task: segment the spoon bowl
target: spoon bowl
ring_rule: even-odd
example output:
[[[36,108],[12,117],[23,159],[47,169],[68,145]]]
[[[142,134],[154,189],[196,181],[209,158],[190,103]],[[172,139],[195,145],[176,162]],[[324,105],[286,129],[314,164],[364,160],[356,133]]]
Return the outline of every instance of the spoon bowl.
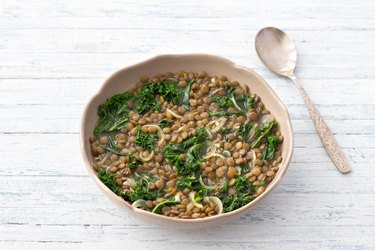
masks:
[[[288,77],[292,75],[297,61],[297,57],[296,48],[293,42],[286,33],[279,29],[272,27],[268,27],[259,31],[256,37],[255,42],[255,47],[258,55],[263,64],[267,66],[270,70],[277,74]]]

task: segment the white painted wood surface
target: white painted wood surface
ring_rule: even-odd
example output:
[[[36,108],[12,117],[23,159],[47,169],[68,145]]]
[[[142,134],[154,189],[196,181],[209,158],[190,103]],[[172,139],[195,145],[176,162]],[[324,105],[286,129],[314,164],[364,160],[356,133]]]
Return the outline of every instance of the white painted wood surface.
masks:
[[[105,0],[50,1],[0,0],[0,150],[2,162],[0,170],[0,249],[237,249],[375,249],[375,1],[366,1],[298,1],[288,0],[242,1],[238,0],[224,1],[157,1]],[[157,54],[201,52],[220,55],[253,68],[261,74],[277,92],[290,111],[295,132],[295,153],[287,174],[276,190],[261,204],[245,216],[226,225],[200,230],[172,230],[149,224],[122,212],[105,198],[87,174],[80,157],[78,135],[80,118],[85,102],[97,91],[104,79],[117,69]],[[299,55],[297,74],[331,128],[353,167],[353,173],[343,176],[334,168],[321,145],[296,88],[285,79],[279,78],[264,68],[257,58],[253,46],[253,40],[257,31],[263,27],[272,25],[285,29],[296,42]]]

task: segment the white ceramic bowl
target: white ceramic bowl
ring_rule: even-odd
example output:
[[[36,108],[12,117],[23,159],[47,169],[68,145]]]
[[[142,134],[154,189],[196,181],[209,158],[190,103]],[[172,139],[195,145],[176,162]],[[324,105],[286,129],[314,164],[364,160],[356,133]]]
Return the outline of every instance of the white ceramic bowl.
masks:
[[[81,145],[81,151],[84,162],[90,175],[98,186],[109,198],[113,202],[120,208],[145,220],[170,227],[187,228],[206,226],[218,223],[224,223],[238,217],[247,212],[272,191],[281,180],[284,175],[291,160],[293,149],[293,133],[290,118],[286,108],[276,94],[269,86],[259,75],[249,68],[237,65],[233,62],[221,57],[211,55],[199,54],[188,54],[184,55],[162,55],[154,57],[148,60],[122,69],[116,72],[105,81],[102,87],[99,91],[89,102],[85,108],[81,123],[80,139]],[[91,154],[91,149],[89,141],[98,118],[97,113],[97,107],[108,98],[115,94],[131,89],[139,79],[139,77],[145,75],[152,76],[158,73],[175,72],[183,70],[190,72],[195,72],[202,70],[206,71],[209,75],[225,75],[231,80],[236,80],[248,85],[251,91],[259,95],[267,109],[275,116],[279,124],[280,131],[284,137],[282,148],[282,155],[283,159],[280,167],[276,175],[272,181],[267,187],[264,193],[248,204],[234,211],[210,217],[198,219],[181,219],[165,216],[134,208],[120,197],[115,194],[102,183],[98,178],[95,171],[92,166],[93,158]]]

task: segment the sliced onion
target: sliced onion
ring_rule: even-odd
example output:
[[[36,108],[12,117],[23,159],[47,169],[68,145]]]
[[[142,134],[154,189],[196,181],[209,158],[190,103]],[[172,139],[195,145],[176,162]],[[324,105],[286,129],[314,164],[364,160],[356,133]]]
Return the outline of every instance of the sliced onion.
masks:
[[[269,114],[265,115],[264,114],[261,118],[261,122],[262,124],[266,124],[275,120],[275,117],[273,115]]]
[[[208,96],[213,96],[215,94],[219,91],[223,89],[224,88],[220,88],[215,90]]]
[[[200,184],[204,187],[210,190],[214,190],[215,188],[213,186],[209,186],[204,183],[202,179],[202,175],[200,175],[199,180]]]
[[[144,162],[150,161],[154,155],[154,151],[151,151],[147,157],[144,157],[142,153],[139,154],[139,158]]]
[[[254,150],[251,150],[252,154],[252,159],[254,162],[257,157],[256,154]]]
[[[163,143],[165,139],[165,135],[161,128],[157,125],[149,124],[151,125],[146,125],[142,126],[142,128],[145,127],[145,128],[149,127],[153,127],[157,129],[158,131],[159,136],[160,138],[158,143],[158,147],[159,146]]]
[[[173,77],[170,77],[166,79],[167,82],[170,83],[168,82],[174,83],[178,83],[178,80],[177,79]]]
[[[136,187],[137,183],[134,179],[130,178],[128,178],[123,184],[123,186],[128,186],[132,188],[135,188]]]
[[[231,99],[233,103],[235,108],[239,111],[243,111],[238,105],[234,97],[234,94],[233,96],[232,94]]]
[[[212,158],[213,156],[216,152],[216,145],[214,143],[210,143],[207,148],[206,152],[206,156],[203,158],[206,160]]]
[[[108,165],[110,166],[107,166],[105,170],[107,175],[110,175],[111,173],[110,174],[109,170],[112,166],[113,165]]]
[[[217,157],[225,159],[227,158],[221,154],[215,153],[210,157]]]
[[[254,162],[256,158],[256,154],[254,150],[251,150],[252,154],[252,161],[249,162],[249,169],[252,169],[254,164]]]
[[[217,132],[223,127],[227,120],[227,118],[223,117],[221,118],[220,118],[216,120],[214,120],[208,123],[206,126],[210,131],[211,133],[215,133]],[[215,127],[211,129],[211,126],[213,126]]]
[[[256,129],[258,126],[258,124],[254,124],[254,127],[253,125],[249,132],[248,139],[247,139],[249,142],[253,139],[255,135]]]
[[[196,192],[190,192],[189,197],[193,204],[197,207],[202,209],[203,207],[203,205],[199,203],[198,204],[195,200],[195,196]]]
[[[176,201],[179,201],[180,203],[181,199],[180,197],[177,193],[174,197],[175,202]]]
[[[240,125],[241,124],[237,123],[233,126],[234,131],[235,130],[239,129]]]
[[[254,164],[253,165],[253,161],[252,161],[250,162],[249,163],[249,169],[252,169]]]
[[[132,206],[139,209],[142,209],[146,207],[146,201],[142,199],[140,199],[136,200],[136,201],[132,203]]]
[[[176,172],[170,165],[164,165],[163,168],[166,172],[172,172],[172,170]]]
[[[236,166],[237,171],[240,176],[242,173],[241,174],[242,170],[240,166]]]
[[[225,159],[226,157],[221,154],[220,154],[216,152],[217,148],[215,144],[214,143],[210,143],[207,149],[206,157],[204,157],[204,160],[207,160],[213,157],[219,157]]]
[[[219,179],[219,188],[222,188],[225,184],[227,182],[227,178],[226,177],[222,177],[224,178]]]
[[[166,111],[167,112],[171,114],[173,116],[179,119],[180,119],[183,117],[177,114],[173,111],[167,108]]]
[[[111,153],[106,153],[106,155],[102,158],[104,159],[101,159],[101,155],[100,155],[94,159],[97,161],[97,162],[102,164],[103,163],[107,160],[110,154]]]
[[[218,208],[218,214],[221,214],[223,210],[223,206],[222,202],[218,197],[214,196],[206,196],[204,199],[205,203],[206,202],[210,201],[216,204]]]
[[[174,132],[178,133],[184,129],[186,127],[182,126],[177,130]]]
[[[209,143],[209,145],[207,149],[207,155],[211,155],[215,153],[216,153],[217,148],[215,144],[213,143]]]

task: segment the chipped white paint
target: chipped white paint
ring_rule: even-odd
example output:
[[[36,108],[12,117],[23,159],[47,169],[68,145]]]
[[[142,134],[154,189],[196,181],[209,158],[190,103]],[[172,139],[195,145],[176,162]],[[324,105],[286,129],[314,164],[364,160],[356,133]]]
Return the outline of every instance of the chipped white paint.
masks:
[[[299,249],[303,248],[364,249],[375,248],[375,164],[375,5],[374,1],[296,1],[292,0],[244,1],[176,1],[84,0],[65,2],[54,0],[48,1],[0,0],[0,146],[1,157],[0,178],[0,249],[186,249],[249,249]],[[256,69],[277,92],[290,111],[295,132],[295,151],[291,165],[280,186],[256,208],[233,223],[213,228],[193,231],[171,230],[148,224],[120,211],[104,197],[88,176],[80,158],[78,143],[78,130],[81,112],[85,103],[98,89],[102,81],[116,69],[157,54],[200,52],[220,55]],[[286,30],[296,43],[299,55],[297,72],[306,89],[331,128],[353,168],[353,173],[343,176],[334,168],[321,145],[296,88],[285,79],[279,78],[265,69],[256,57],[252,40],[259,29],[270,24]]]

